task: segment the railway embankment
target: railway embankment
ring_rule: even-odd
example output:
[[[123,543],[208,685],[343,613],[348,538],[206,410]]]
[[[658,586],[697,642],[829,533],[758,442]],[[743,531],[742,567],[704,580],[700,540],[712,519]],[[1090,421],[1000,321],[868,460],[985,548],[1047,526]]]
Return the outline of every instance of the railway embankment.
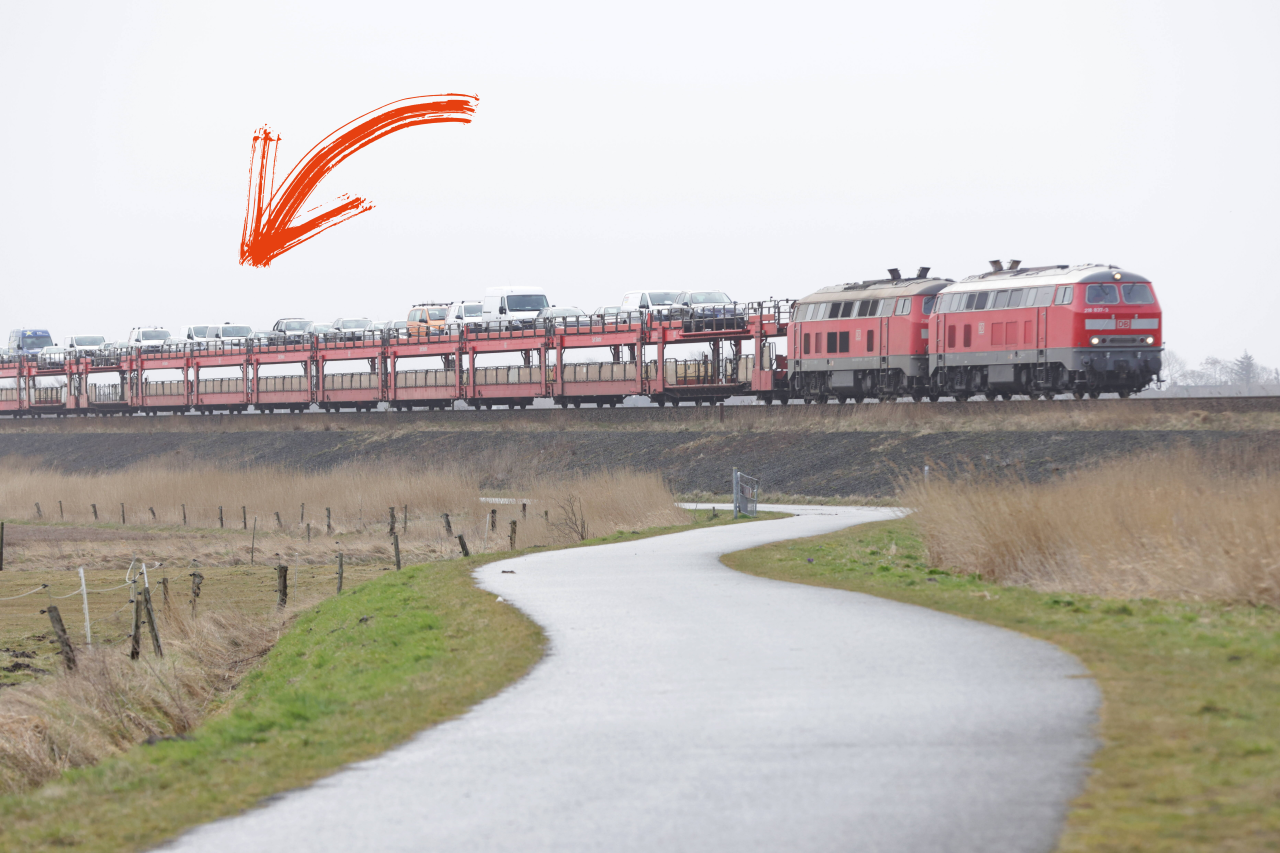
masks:
[[[622,468],[659,472],[677,493],[726,493],[730,469],[736,466],[760,477],[768,494],[890,499],[901,476],[923,469],[974,470],[1040,481],[1101,460],[1183,446],[1204,451],[1255,449],[1268,455],[1280,447],[1280,397],[1205,400],[1087,401],[788,407],[750,406],[507,411],[158,417],[0,421],[0,457],[19,457],[66,471],[110,471],[143,462],[236,466],[281,465],[315,471],[359,461],[401,461],[412,467],[448,463],[479,472],[484,488],[502,489],[533,475]]]

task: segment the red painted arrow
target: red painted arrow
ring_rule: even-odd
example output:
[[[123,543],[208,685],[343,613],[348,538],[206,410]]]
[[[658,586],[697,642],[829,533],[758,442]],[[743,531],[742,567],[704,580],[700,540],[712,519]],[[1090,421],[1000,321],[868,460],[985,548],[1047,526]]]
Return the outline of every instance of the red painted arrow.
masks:
[[[299,222],[299,212],[320,181],[340,163],[354,152],[385,136],[407,127],[445,122],[470,123],[478,98],[474,96],[448,94],[402,99],[376,109],[343,126],[316,145],[297,164],[277,190],[274,177],[275,162],[280,136],[264,126],[255,133],[252,143],[248,203],[240,250],[240,263],[267,267],[273,259],[329,228],[371,209],[373,205],[365,199],[344,194],[329,204],[306,211],[310,218]]]

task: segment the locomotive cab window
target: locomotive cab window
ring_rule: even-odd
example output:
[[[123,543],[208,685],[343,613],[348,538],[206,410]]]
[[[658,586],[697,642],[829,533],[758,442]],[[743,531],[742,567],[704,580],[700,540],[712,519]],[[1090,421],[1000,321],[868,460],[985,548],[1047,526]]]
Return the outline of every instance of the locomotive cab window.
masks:
[[[1151,304],[1155,302],[1149,285],[1144,283],[1137,283],[1135,284],[1123,284],[1120,286],[1122,295],[1125,303],[1130,304]]]
[[[976,293],[970,293],[966,295],[962,310],[968,311],[975,310],[975,306],[978,294]]]
[[[990,292],[981,292],[977,294],[977,298],[974,306],[974,310],[984,310],[987,308]]]
[[[1053,286],[1042,286],[1034,289],[1036,296],[1035,306],[1046,306],[1050,304],[1053,296]]]
[[[1089,304],[1102,304],[1107,305],[1118,304],[1119,300],[1119,295],[1117,285],[1106,283],[1108,284],[1089,284],[1086,288],[1086,302]]]
[[[911,308],[911,301],[910,297],[898,299],[896,314],[901,315],[909,315]]]
[[[832,302],[830,306],[829,312],[827,316],[832,319],[839,318],[841,314],[843,303],[837,302]]]
[[[850,317],[854,307],[854,302],[843,302],[840,318],[846,318]]]
[[[1056,304],[1061,305],[1068,305],[1072,303],[1073,299],[1073,286],[1067,285],[1058,288]]]
[[[1012,308],[1021,307],[1026,290],[1018,289],[1010,292],[1007,307]]]
[[[921,310],[923,315],[928,316],[932,314],[938,297],[934,296],[926,296],[922,298],[922,305]]]
[[[1008,291],[998,291],[995,295],[994,301],[992,305],[992,309],[1002,309],[1007,306],[1010,292]]]

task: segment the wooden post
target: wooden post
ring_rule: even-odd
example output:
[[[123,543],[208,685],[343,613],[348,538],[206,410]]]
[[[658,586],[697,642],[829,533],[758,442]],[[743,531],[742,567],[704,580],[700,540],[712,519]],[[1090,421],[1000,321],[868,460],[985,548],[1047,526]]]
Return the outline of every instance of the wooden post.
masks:
[[[457,537],[462,553],[463,557],[469,557],[470,554],[464,535],[460,534]]]
[[[4,522],[0,521],[0,571],[3,571],[4,534]]]
[[[121,502],[121,524],[126,526],[125,504]]]
[[[407,532],[408,522],[408,509],[407,505],[403,505],[403,510],[401,520],[401,526],[402,532]]]
[[[305,523],[305,503],[302,502],[300,512],[300,524]]]
[[[149,510],[154,524],[157,520],[156,512],[153,507],[149,507]]]
[[[257,518],[255,515],[255,518],[251,540],[251,565],[254,565],[254,559],[256,544],[256,534]]]
[[[183,524],[184,526],[188,526],[187,512],[186,514],[185,503],[181,504]]]
[[[333,528],[331,522],[331,508],[326,507],[325,511],[326,515],[326,531],[328,535],[333,535]]]
[[[193,619],[197,614],[197,601],[201,593],[201,585],[204,577],[200,572],[195,572],[190,575],[192,579],[192,591],[191,606]]]
[[[497,509],[490,509],[489,530],[496,533],[497,523]]]
[[[395,559],[396,571],[401,571],[401,556],[399,543],[397,534],[392,535]]]
[[[224,529],[224,524],[223,507],[219,505],[218,509],[219,527]]]
[[[36,501],[35,506],[37,513],[37,520],[41,520],[43,516],[40,504]]]
[[[96,504],[91,504],[92,511],[95,522],[99,520],[98,512],[97,509]]]
[[[548,523],[549,525],[549,510],[544,510],[544,522]]]
[[[516,550],[517,521],[514,518],[510,522],[509,545],[510,550]]]
[[[521,507],[521,520],[527,519],[527,503],[522,502]]]
[[[247,507],[242,505],[242,529],[248,530],[247,513]]]
[[[337,591],[339,594],[342,590],[343,585],[344,565],[343,555],[340,551],[338,554],[338,576]]]
[[[275,511],[274,515],[276,520],[278,529],[282,528],[282,523],[279,511]]]
[[[59,508],[60,521],[66,520],[65,519],[63,508],[63,503],[60,499],[58,502]]]
[[[60,652],[68,671],[76,669],[76,662],[74,650],[57,607],[51,604],[47,610],[54,631],[57,637],[60,647]]]
[[[395,536],[396,532],[396,511],[395,507],[389,507],[389,535]]]
[[[306,532],[307,542],[310,543],[311,539],[311,526],[310,522],[306,522]]]
[[[152,641],[153,651],[157,657],[163,657],[163,651],[157,628],[155,622],[155,617],[149,588],[144,587],[143,592],[143,601],[146,619]]]
[[[132,628],[132,632],[130,638],[130,660],[137,660],[140,656],[141,625],[144,607],[143,598],[135,588],[134,593],[134,612]]]
[[[170,607],[169,588],[168,577],[162,577],[160,582],[162,590],[162,600],[166,613],[168,613]]]
[[[451,527],[450,518],[448,513],[443,513],[442,516],[444,524],[446,535],[450,536],[454,535]]]
[[[287,605],[288,593],[288,566],[281,564],[276,567],[278,580],[278,608],[283,608]]]

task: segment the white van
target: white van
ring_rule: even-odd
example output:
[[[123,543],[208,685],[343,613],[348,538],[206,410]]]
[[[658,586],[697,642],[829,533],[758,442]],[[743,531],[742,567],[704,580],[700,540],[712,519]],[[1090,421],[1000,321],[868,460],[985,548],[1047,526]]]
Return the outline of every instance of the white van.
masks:
[[[229,346],[243,346],[252,334],[252,328],[247,325],[225,324],[210,324],[206,330],[206,338],[211,344]]]
[[[446,316],[446,325],[465,325],[469,327],[483,323],[483,302],[462,300],[451,303]]]
[[[536,287],[492,287],[486,289],[483,301],[482,320],[486,323],[496,323],[498,328],[504,329],[513,324],[522,325],[519,321],[533,321],[541,310],[550,306],[544,290]]]
[[[159,327],[136,327],[131,329],[125,344],[130,350],[138,348],[145,350],[157,350],[169,345],[172,337],[169,331]]]
[[[658,311],[669,310],[675,306],[680,291],[633,291],[625,294],[620,309],[622,313]]]

